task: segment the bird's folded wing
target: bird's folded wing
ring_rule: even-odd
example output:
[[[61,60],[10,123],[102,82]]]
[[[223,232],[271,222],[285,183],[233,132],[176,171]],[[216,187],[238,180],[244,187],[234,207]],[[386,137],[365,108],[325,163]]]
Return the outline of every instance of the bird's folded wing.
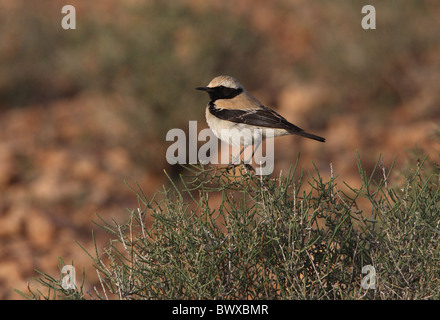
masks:
[[[280,115],[274,111],[268,108],[264,107],[257,109],[238,110],[236,109],[222,109],[214,106],[210,106],[210,110],[213,115],[221,119],[237,123],[241,123],[261,127],[272,128],[285,129],[289,131],[289,132],[296,131],[300,132],[304,130],[292,124]]]

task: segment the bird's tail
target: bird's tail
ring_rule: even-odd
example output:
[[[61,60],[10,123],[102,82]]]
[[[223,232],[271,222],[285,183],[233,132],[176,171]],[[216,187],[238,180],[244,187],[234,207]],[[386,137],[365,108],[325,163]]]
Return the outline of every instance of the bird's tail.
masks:
[[[292,131],[291,133],[301,136],[311,139],[316,140],[321,142],[325,142],[325,138],[319,136],[303,131]]]

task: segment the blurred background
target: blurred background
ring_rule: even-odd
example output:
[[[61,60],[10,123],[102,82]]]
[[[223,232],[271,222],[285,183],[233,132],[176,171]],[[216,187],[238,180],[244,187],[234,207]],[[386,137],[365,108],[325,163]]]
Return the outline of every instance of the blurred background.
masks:
[[[139,184],[146,195],[151,196],[166,182],[163,168],[175,177],[180,168],[168,165],[165,158],[166,149],[172,143],[164,141],[167,131],[173,128],[188,129],[188,120],[198,120],[198,130],[206,127],[204,112],[209,97],[193,89],[207,84],[215,75],[233,75],[254,95],[297,125],[327,139],[325,144],[296,137],[277,138],[275,142],[276,166],[274,175],[290,168],[301,151],[300,166],[308,170],[314,161],[324,179],[330,178],[330,163],[339,179],[356,188],[360,185],[355,155],[358,149],[365,168],[370,171],[381,153],[387,168],[396,159],[395,172],[399,173],[426,153],[430,162],[439,163],[440,77],[440,2],[435,0],[336,1],[277,0],[204,1],[200,0],[162,1],[133,0],[127,1],[105,0],[94,1],[0,0],[0,299],[21,298],[13,289],[26,292],[27,282],[38,276],[34,269],[58,276],[58,256],[68,264],[74,261],[79,282],[84,267],[88,286],[96,285],[96,275],[90,259],[75,242],[94,252],[90,230],[94,230],[98,245],[104,245],[110,237],[93,224],[97,212],[102,218],[124,221],[128,215],[126,208],[137,208],[136,196],[127,185]],[[76,8],[76,30],[63,30],[61,8],[68,3]],[[374,5],[376,10],[376,30],[363,30],[361,8],[367,4]]]

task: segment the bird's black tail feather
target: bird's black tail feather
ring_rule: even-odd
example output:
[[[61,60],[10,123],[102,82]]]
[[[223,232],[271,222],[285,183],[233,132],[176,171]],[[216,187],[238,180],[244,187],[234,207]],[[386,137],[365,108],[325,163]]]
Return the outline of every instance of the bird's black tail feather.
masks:
[[[325,138],[319,136],[303,131],[295,131],[297,130],[291,132],[291,133],[305,137],[311,139],[316,140],[321,142],[325,142]]]

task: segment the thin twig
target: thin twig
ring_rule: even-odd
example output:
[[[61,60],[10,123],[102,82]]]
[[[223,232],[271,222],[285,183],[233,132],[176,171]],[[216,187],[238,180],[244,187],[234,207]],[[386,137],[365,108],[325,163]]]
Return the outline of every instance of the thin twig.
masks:
[[[105,288],[99,272],[100,271],[96,269],[96,270],[98,277],[99,280],[104,293],[104,295],[107,301],[108,300],[109,300],[108,296],[107,296]],[[96,293],[99,294],[95,286],[94,288]]]
[[[325,289],[318,272],[309,253],[308,250],[305,250],[305,251],[307,254],[314,270],[320,284],[322,289],[323,289],[325,296],[329,299],[330,299]]]

